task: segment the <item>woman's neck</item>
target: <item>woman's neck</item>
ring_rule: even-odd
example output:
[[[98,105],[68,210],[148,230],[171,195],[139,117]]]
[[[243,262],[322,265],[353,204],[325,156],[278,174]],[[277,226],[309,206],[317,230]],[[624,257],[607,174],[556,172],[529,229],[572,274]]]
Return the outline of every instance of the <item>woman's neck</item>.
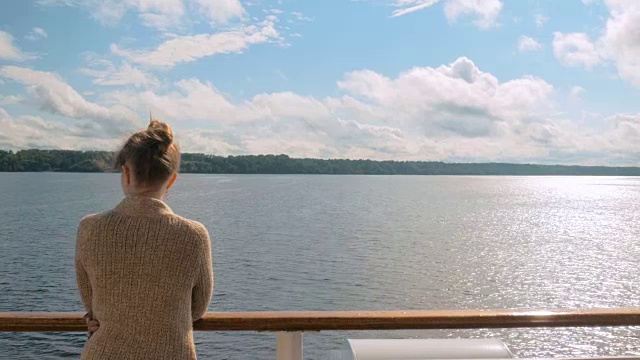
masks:
[[[127,197],[132,196],[141,196],[153,198],[160,200],[164,200],[165,192],[161,191],[141,190],[129,190],[124,192]]]

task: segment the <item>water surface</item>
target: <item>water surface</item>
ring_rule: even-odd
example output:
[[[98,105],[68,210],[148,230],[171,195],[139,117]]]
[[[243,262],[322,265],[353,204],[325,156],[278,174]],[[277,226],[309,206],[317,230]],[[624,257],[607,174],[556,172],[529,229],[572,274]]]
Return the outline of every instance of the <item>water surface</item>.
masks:
[[[475,308],[562,308],[640,306],[640,238],[640,179],[601,177],[468,177],[201,175],[182,175],[166,201],[176,213],[203,222],[211,232],[216,285],[210,311],[460,309]],[[81,311],[73,265],[75,235],[78,220],[86,214],[111,209],[121,198],[118,174],[0,173],[0,311]],[[326,359],[330,351],[339,348],[346,337],[500,338],[520,357],[620,355],[640,354],[640,331],[636,328],[587,328],[583,329],[493,329],[441,331],[329,332],[305,335],[305,353],[308,359]],[[0,335],[0,359],[58,359],[79,356],[86,336],[82,334],[26,333]],[[210,359],[272,359],[275,342],[274,334],[196,332],[198,356]]]

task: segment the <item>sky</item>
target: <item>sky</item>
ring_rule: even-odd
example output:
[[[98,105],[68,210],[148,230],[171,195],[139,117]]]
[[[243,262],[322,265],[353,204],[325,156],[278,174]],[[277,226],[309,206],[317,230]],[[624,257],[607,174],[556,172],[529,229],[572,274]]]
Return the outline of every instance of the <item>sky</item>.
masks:
[[[640,165],[640,1],[630,0],[190,0],[1,0],[0,25],[0,149],[46,149],[115,150],[131,133],[145,129],[150,115],[171,124],[183,151],[222,155],[261,154],[287,154],[295,157],[482,162],[492,161],[525,163],[601,165]]]

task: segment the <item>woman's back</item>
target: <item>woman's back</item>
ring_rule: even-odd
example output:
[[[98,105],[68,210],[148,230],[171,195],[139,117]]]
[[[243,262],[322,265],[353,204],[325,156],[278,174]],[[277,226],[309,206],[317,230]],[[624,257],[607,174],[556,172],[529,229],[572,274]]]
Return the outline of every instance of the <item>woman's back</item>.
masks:
[[[203,315],[210,300],[212,290],[211,247],[207,231],[201,224],[175,215],[167,205],[160,200],[143,196],[128,196],[112,211],[86,217],[81,221],[78,232],[77,265],[78,281],[84,305],[100,323],[99,329],[89,340],[83,353],[83,359],[194,359],[195,355],[192,334],[192,322]]]

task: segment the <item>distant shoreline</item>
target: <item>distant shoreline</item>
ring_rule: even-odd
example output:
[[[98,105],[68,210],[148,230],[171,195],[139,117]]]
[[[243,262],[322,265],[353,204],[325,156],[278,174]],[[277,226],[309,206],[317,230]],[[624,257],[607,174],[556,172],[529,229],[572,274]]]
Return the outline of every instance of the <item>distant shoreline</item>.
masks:
[[[185,153],[182,156],[181,172],[200,174],[258,174],[343,175],[457,175],[494,176],[498,175],[513,176],[640,176],[640,167],[583,166],[577,165],[549,165],[502,163],[451,163],[431,161],[390,161],[292,158],[286,155],[249,155],[224,157],[212,155]],[[47,172],[94,173],[113,172],[113,152],[99,151],[42,150],[23,150],[15,152],[0,150],[0,172]]]
[[[179,174],[184,175],[206,175],[229,176],[301,176],[299,177],[312,176],[343,177],[377,177],[375,176],[385,177],[476,177],[547,177],[551,178],[556,177],[560,178],[565,177],[584,177],[605,178],[609,177],[632,178],[640,177],[640,175],[620,175],[598,174],[555,174],[551,175],[543,174],[333,174],[311,173],[204,173],[184,172],[180,171]],[[120,172],[102,172],[98,171],[92,172],[66,171],[0,171],[0,174],[102,174],[107,175],[111,174],[116,175]]]

